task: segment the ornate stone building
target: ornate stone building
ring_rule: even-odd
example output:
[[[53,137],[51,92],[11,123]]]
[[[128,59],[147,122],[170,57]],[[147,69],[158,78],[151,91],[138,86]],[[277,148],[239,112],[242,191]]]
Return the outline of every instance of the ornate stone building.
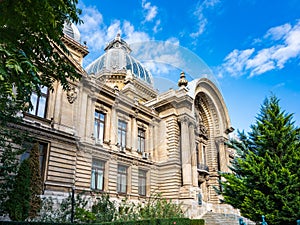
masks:
[[[68,58],[82,75],[81,82],[74,82],[68,92],[64,92],[58,82],[54,86],[54,91],[50,92],[43,88],[40,98],[34,92],[31,97],[35,108],[24,116],[24,125],[39,141],[41,148],[42,173],[44,185],[44,195],[65,196],[74,188],[79,191],[84,190],[90,193],[106,192],[114,199],[127,198],[134,201],[141,201],[154,192],[160,192],[163,196],[176,202],[183,202],[189,217],[198,217],[207,210],[214,210],[220,201],[213,188],[218,185],[219,176],[217,171],[226,171],[230,160],[230,154],[224,143],[232,130],[226,106],[220,92],[214,83],[205,77],[192,81],[193,88],[189,86],[184,73],[180,74],[177,91],[172,89],[164,93],[159,93],[154,89],[152,75],[139,61],[130,55],[131,48],[119,35],[106,46],[104,55],[97,59],[84,70],[81,65],[83,57],[88,54],[87,48],[80,44],[80,34],[75,26],[68,24],[65,28],[64,41],[72,54]]]

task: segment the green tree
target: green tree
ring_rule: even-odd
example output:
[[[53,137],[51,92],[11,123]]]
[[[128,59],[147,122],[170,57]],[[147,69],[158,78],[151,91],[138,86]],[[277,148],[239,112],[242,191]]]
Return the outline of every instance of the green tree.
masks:
[[[40,165],[39,156],[40,156],[39,149],[39,144],[37,143],[36,142],[30,152],[29,160],[30,174],[30,189],[31,193],[30,200],[30,205],[29,218],[35,218],[40,210],[41,206],[41,199],[40,195],[42,194],[42,182],[40,169]]]
[[[251,126],[251,131],[247,134],[239,132],[239,140],[231,140],[229,146],[235,149],[237,154],[232,163],[231,169],[233,173],[225,173],[220,175],[226,179],[221,182],[222,191],[220,192],[224,198],[224,202],[229,204],[236,208],[240,209],[242,215],[256,222],[261,221],[261,215],[265,215],[267,223],[274,225],[286,225],[295,224],[295,221],[300,218],[300,197],[299,193],[300,189],[300,129],[294,125],[293,116],[282,110],[279,104],[279,99],[273,96],[265,100],[256,119],[256,123]]]
[[[9,194],[9,198],[7,202],[6,203],[6,207],[8,210],[9,215],[11,220],[16,221],[23,221],[28,218],[29,214],[30,206],[30,194],[31,196],[30,189],[30,164],[28,158],[21,163],[21,164],[18,171],[12,190]]]
[[[22,118],[18,115],[20,112],[28,110],[31,106],[30,97],[32,92],[36,92],[39,96],[41,86],[46,86],[51,90],[55,81],[59,82],[66,91],[69,87],[69,81],[79,79],[81,75],[74,68],[67,59],[69,52],[62,41],[63,33],[63,26],[65,21],[76,23],[82,22],[79,18],[80,11],[76,6],[78,0],[67,0],[63,1],[57,0],[0,0],[0,91],[0,188],[0,213],[8,212],[5,206],[9,193],[12,189],[13,179],[18,167],[18,160],[15,158],[24,151],[23,147],[26,137],[22,131],[18,129],[18,123],[22,122]]]
[[[184,217],[184,213],[182,209],[182,205],[180,204],[176,204],[171,201],[164,198],[162,198],[160,193],[151,195],[144,205],[139,205],[139,216],[141,219],[145,219],[166,218],[177,218]]]
[[[93,212],[96,218],[96,222],[110,222],[114,220],[117,214],[117,210],[115,202],[110,200],[110,198],[108,194],[102,194],[98,199],[97,197],[97,202],[94,203],[92,207],[92,214]]]
[[[9,119],[1,117],[1,111],[0,114],[0,181],[1,179],[0,186],[0,214],[5,214],[8,212],[6,206],[6,202],[13,188],[15,177],[15,175],[18,171],[19,166],[20,162],[17,156],[21,154],[25,151],[26,147],[25,143],[30,141],[26,133],[22,132],[12,125],[11,123],[18,124],[18,118],[11,118]]]
[[[79,79],[80,75],[65,57],[70,54],[62,41],[63,33],[63,28],[65,21],[70,21],[76,23],[81,22],[79,16],[80,10],[76,8],[77,0],[67,0],[63,1],[57,0],[1,0],[0,3],[0,63],[0,94],[1,98],[11,99],[20,104],[15,104],[16,107],[21,107],[23,103],[30,102],[30,96],[33,91],[40,94],[40,86],[46,86],[51,89],[54,81],[59,81],[65,90],[69,87],[68,79]],[[0,108],[5,110],[7,106],[6,102],[1,101]]]

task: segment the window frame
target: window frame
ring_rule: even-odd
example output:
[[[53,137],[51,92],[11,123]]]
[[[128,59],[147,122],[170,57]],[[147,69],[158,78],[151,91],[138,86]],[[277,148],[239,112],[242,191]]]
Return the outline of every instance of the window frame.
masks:
[[[99,110],[95,110],[94,115],[94,138],[95,138],[97,142],[103,143],[105,135],[106,117],[106,113],[103,113],[105,112]],[[101,119],[101,116],[103,116],[103,119]],[[98,114],[97,118],[96,115],[96,114]],[[101,134],[101,130],[102,130],[102,135]],[[103,137],[100,138],[100,135]],[[102,129],[101,128],[101,124],[102,125]],[[97,132],[96,130],[97,128]]]
[[[33,107],[33,109],[31,109],[27,112],[30,114],[37,117],[42,118],[46,118],[47,113],[49,93],[49,89],[46,87],[40,87],[40,95],[37,94],[39,93],[33,92],[32,93],[30,97],[30,100]],[[45,99],[44,106],[43,104],[41,108],[41,105],[42,99]],[[39,115],[39,113],[42,108],[43,112],[43,115]],[[33,97],[36,97],[36,101],[33,101]],[[45,88],[45,91],[42,90]]]
[[[92,161],[91,173],[90,188],[95,191],[103,191],[104,189],[105,183],[104,185],[105,179],[105,163],[107,163],[103,160],[95,158],[93,158]],[[99,171],[101,171],[100,174],[102,171],[102,179],[101,184],[102,182],[102,188],[98,187],[99,180],[98,182],[99,175]],[[101,165],[103,166],[99,166],[99,163],[103,164]],[[96,171],[93,173],[94,169]]]
[[[118,165],[117,170],[117,193],[120,194],[126,194],[128,190],[128,166],[122,165]],[[121,168],[126,170],[125,171],[120,171]],[[124,182],[125,180],[125,184]]]
[[[138,141],[137,146],[137,152],[141,153],[145,152],[146,148],[145,144],[146,142],[146,133],[145,129],[141,128],[138,128],[138,135],[137,140],[138,138],[137,143]]]
[[[126,148],[127,138],[127,133],[128,125],[126,121],[119,119],[118,122],[118,143],[120,147]]]
[[[39,145],[39,155],[40,173],[43,184],[45,180],[46,175],[45,177],[46,172],[48,156],[49,148],[50,143],[41,141],[36,141]],[[30,151],[32,150],[34,144],[29,144],[28,142],[28,146],[26,143],[26,151],[21,154],[19,160],[20,163],[26,159],[28,159],[30,155]]]
[[[143,169],[139,169],[138,172],[138,194],[141,196],[146,196],[147,194],[147,177],[148,171]]]

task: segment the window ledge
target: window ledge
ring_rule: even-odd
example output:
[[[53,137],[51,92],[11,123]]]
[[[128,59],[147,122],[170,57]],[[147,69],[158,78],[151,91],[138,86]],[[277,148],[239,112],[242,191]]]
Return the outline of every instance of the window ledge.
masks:
[[[34,122],[37,125],[41,125],[41,124],[49,126],[52,124],[52,120],[51,120],[44,118],[40,117],[27,113],[23,113],[24,119],[26,121]]]

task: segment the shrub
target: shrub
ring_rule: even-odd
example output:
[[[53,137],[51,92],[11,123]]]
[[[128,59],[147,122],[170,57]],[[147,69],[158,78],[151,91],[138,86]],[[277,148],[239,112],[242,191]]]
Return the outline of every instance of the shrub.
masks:
[[[205,221],[202,219],[194,219],[190,221],[190,225],[205,225]]]

